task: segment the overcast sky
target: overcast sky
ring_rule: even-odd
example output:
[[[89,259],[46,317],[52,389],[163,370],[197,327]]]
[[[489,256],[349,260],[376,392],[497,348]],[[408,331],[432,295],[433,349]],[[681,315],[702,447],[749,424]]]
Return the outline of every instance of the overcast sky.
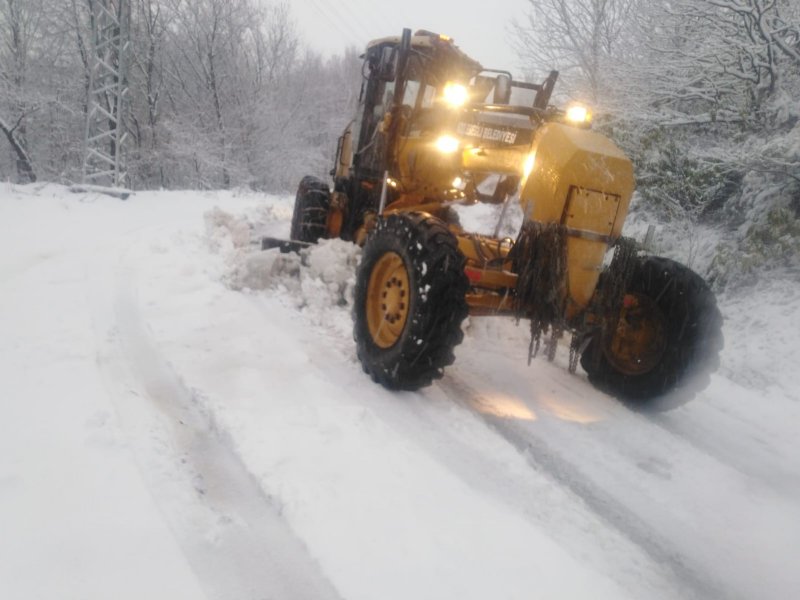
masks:
[[[529,5],[528,0],[491,0],[480,2],[467,0],[288,0],[299,31],[306,44],[326,54],[334,54],[350,44],[363,48],[368,40],[393,35],[399,35],[403,28],[426,29],[451,36],[459,47],[488,68],[506,68],[514,73],[518,73],[518,60],[509,43],[509,23],[524,18]]]

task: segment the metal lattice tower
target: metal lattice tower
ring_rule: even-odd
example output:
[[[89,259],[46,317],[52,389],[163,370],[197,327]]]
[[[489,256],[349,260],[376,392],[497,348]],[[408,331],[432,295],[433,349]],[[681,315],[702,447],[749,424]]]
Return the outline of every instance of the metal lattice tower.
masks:
[[[89,60],[90,75],[83,173],[84,183],[120,187],[127,186],[127,177],[124,146],[127,135],[125,128],[125,111],[128,90],[127,81],[127,57],[130,47],[129,37],[130,27],[130,0],[95,0],[91,2],[92,50]]]

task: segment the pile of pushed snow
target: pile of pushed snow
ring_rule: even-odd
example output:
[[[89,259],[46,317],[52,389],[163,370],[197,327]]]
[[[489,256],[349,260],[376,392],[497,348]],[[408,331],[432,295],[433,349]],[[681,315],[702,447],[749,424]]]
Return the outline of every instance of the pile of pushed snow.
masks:
[[[317,244],[296,253],[283,254],[277,248],[261,251],[260,244],[264,223],[280,218],[271,207],[267,206],[253,213],[235,216],[216,207],[205,215],[207,237],[212,250],[222,254],[225,266],[221,279],[231,289],[248,293],[265,291],[300,310],[311,323],[332,326],[343,333],[352,329],[350,309],[352,305],[356,270],[362,250],[354,244],[340,240],[322,240]]]

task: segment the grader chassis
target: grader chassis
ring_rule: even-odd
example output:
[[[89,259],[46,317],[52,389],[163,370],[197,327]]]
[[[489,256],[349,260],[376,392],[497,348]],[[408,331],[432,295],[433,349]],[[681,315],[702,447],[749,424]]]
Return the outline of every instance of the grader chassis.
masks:
[[[354,335],[362,367],[375,381],[393,389],[415,389],[432,383],[454,359],[453,349],[462,339],[461,323],[467,315],[509,315],[531,320],[531,355],[543,339],[550,360],[563,333],[572,332],[570,369],[574,371],[578,358],[594,386],[625,399],[642,401],[678,391],[684,401],[705,384],[722,345],[721,318],[713,295],[703,280],[688,268],[668,259],[641,255],[634,242],[620,236],[634,188],[632,163],[610,139],[590,130],[588,116],[580,106],[564,111],[549,105],[558,72],[552,72],[542,84],[516,83],[508,72],[487,70],[460,51],[447,36],[405,29],[400,37],[381,38],[368,44],[364,59],[358,113],[338,141],[332,184],[306,176],[298,187],[289,242],[265,239],[263,246],[294,250],[324,238],[342,238],[363,246],[354,298]],[[452,205],[480,202],[503,204],[518,198],[526,218],[516,240],[471,234],[460,226]],[[604,268],[604,256],[613,247],[613,260]]]

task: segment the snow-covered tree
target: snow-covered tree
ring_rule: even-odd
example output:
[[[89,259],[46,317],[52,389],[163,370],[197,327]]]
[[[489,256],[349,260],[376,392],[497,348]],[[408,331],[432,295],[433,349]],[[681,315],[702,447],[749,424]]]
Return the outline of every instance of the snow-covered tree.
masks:
[[[513,24],[515,48],[531,75],[538,79],[554,68],[561,71],[561,87],[571,96],[589,101],[596,105],[603,104],[615,85],[611,68],[625,52],[630,43],[630,33],[634,14],[639,8],[640,0],[528,0],[530,5],[526,21]]]
[[[274,190],[290,189],[307,171],[323,175],[328,168],[337,138],[351,115],[360,70],[357,50],[326,60],[304,48],[288,6],[248,0],[131,0],[131,47],[128,94],[129,173],[134,187],[224,187],[242,185]],[[87,106],[91,45],[91,13],[95,0],[0,0],[0,135],[5,151],[0,154],[0,176],[26,182],[38,178],[74,181],[80,177]]]
[[[679,219],[689,224],[699,221],[728,228],[731,245],[721,250],[712,270],[719,283],[731,281],[748,265],[797,263],[800,246],[800,144],[800,4],[795,0],[672,0],[656,3],[627,0],[543,0],[531,3],[528,21],[515,29],[518,53],[532,71],[540,73],[552,67],[563,71],[562,86],[570,96],[590,101],[596,109],[596,126],[618,139],[635,161],[641,209],[657,211],[661,218]],[[751,256],[753,260],[735,260],[738,251]]]
[[[39,108],[36,94],[28,87],[29,67],[38,49],[36,45],[41,31],[41,24],[43,17],[42,3],[37,0],[3,0],[0,5],[0,129],[6,138],[13,153],[18,179],[22,182],[35,181],[36,177],[29,147],[27,132],[27,122],[31,114]]]

